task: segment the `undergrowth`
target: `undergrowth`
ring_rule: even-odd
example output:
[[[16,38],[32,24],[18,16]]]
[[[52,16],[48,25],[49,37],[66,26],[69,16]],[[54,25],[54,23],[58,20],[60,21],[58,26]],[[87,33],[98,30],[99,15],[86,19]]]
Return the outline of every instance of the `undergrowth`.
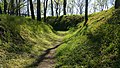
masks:
[[[82,22],[84,19],[85,18],[81,15],[67,15],[63,16],[59,16],[58,18],[56,17],[47,17],[47,19],[46,23],[50,24],[54,29],[58,31],[58,30],[61,31],[66,31],[73,27],[76,27],[78,23]]]

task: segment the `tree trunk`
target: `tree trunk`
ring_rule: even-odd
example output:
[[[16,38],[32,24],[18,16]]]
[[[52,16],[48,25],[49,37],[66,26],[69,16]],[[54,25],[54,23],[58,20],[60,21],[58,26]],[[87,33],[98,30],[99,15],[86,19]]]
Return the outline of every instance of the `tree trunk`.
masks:
[[[115,3],[115,9],[119,8],[120,6],[120,0],[116,0]]]
[[[7,2],[8,1],[4,0],[4,12],[6,15],[7,11],[6,13],[7,7]]]
[[[40,0],[37,0],[37,20],[40,21],[41,21],[41,4]]]
[[[66,15],[66,6],[67,2],[68,1],[64,0],[63,5],[63,14]]]
[[[59,5],[59,17],[61,12],[60,4]]]
[[[13,15],[14,15],[14,0],[11,0],[11,6],[10,10],[11,8],[10,14]]]
[[[18,0],[16,0],[16,8],[17,6],[16,10],[16,14],[18,17],[18,8],[17,10],[18,6]]]
[[[88,0],[86,0],[85,9],[85,19],[84,26],[85,26],[88,20]]]
[[[46,20],[46,3],[45,5],[46,0],[44,0],[44,23]]]
[[[82,6],[79,7],[80,11],[80,14],[84,13],[82,11]]]
[[[56,6],[56,15],[58,19],[58,13],[59,15],[58,10],[59,4],[59,0],[55,1],[57,0],[54,0],[56,4],[55,8]]]
[[[19,16],[21,16],[21,8],[19,5],[18,11]],[[19,4],[20,6],[21,1],[22,0],[19,0]]]
[[[58,19],[58,2],[56,5],[56,13]]]
[[[30,0],[30,4],[31,16],[34,21],[35,19],[34,10],[32,0]]]
[[[54,16],[53,5],[53,0],[51,0],[51,15]]]
[[[46,20],[46,16],[47,6],[48,0],[44,0],[44,23]]]
[[[29,12],[29,0],[27,0],[27,15],[29,16],[30,15]]]
[[[2,10],[0,5],[0,14],[2,14]]]

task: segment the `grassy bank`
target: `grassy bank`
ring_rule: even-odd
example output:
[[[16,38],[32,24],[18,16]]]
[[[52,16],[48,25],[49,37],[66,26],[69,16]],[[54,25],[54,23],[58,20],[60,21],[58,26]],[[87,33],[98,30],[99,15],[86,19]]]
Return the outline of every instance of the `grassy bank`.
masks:
[[[120,66],[120,47],[120,9],[116,10],[113,8],[109,9],[111,10],[104,11],[97,13],[96,13],[89,15],[88,26],[83,27],[82,24],[84,21],[83,22],[79,24],[78,29],[71,37],[67,39],[65,43],[60,46],[57,50],[56,57],[57,57],[57,61],[58,63],[56,65],[57,68],[109,68],[107,67],[114,68],[119,68]]]
[[[43,22],[39,22],[32,20],[28,18],[20,17],[5,15],[0,15],[0,20],[1,18],[0,25],[0,68],[22,68],[26,66],[31,64],[36,58],[38,58],[39,55],[42,54],[43,50],[47,50],[45,49],[52,47],[56,41],[61,40],[59,39],[63,39],[55,33],[53,32],[55,32],[50,25],[46,24]]]

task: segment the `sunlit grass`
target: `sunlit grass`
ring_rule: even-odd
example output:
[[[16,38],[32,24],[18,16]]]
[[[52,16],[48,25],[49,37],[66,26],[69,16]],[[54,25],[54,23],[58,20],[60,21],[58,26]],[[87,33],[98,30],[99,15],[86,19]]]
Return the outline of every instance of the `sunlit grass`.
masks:
[[[114,68],[118,68],[120,67],[119,62],[120,64],[120,58],[119,60],[120,54],[119,56],[120,52],[120,33],[120,15],[119,16],[120,11],[113,8],[112,8],[109,10],[104,11],[97,13],[96,13],[89,15],[88,26],[83,27],[83,22],[78,25],[78,27],[77,31],[74,31],[70,34],[72,35],[65,36],[67,37],[66,42],[61,45],[57,50],[56,56],[57,58],[58,64],[57,62],[56,67],[61,68],[108,68],[106,67]]]
[[[0,20],[1,18],[0,25],[0,26],[4,28],[0,28],[4,30],[4,32],[3,37],[1,34],[0,37],[0,67],[7,68],[22,68],[33,63],[38,56],[43,53],[43,51],[51,47],[53,47],[54,43],[59,40],[63,38],[62,37],[57,35],[57,34],[53,32],[53,28],[49,25],[44,23],[45,22],[40,22],[33,20],[29,18],[20,17],[5,15],[0,15]]]

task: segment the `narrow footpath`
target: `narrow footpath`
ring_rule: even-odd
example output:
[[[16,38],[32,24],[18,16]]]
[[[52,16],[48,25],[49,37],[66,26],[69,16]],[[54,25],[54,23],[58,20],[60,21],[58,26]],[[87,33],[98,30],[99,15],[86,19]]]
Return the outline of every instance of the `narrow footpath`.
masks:
[[[24,67],[27,68],[55,68],[56,60],[55,62],[56,57],[55,59],[55,54],[57,49],[61,44],[65,43],[65,41],[63,42],[64,37],[69,33],[67,32],[63,31],[65,32],[59,31],[58,34],[59,32],[59,36],[63,37],[61,39],[57,39],[59,40],[54,43],[52,48],[48,48],[48,49],[42,52],[44,53],[40,55],[35,61],[35,63],[34,61],[31,65]]]
[[[55,46],[55,47],[48,49],[47,49],[43,55],[41,55],[39,59],[42,59],[40,60],[39,60],[39,64],[37,68],[55,68],[55,54],[56,50],[62,43],[61,42],[57,42]]]
[[[56,65],[55,58],[55,53],[57,48],[62,44],[62,40],[60,40],[53,44],[54,46],[53,47],[48,49],[44,51],[43,50],[43,54],[39,56],[33,64],[25,68],[55,68],[55,63]]]

